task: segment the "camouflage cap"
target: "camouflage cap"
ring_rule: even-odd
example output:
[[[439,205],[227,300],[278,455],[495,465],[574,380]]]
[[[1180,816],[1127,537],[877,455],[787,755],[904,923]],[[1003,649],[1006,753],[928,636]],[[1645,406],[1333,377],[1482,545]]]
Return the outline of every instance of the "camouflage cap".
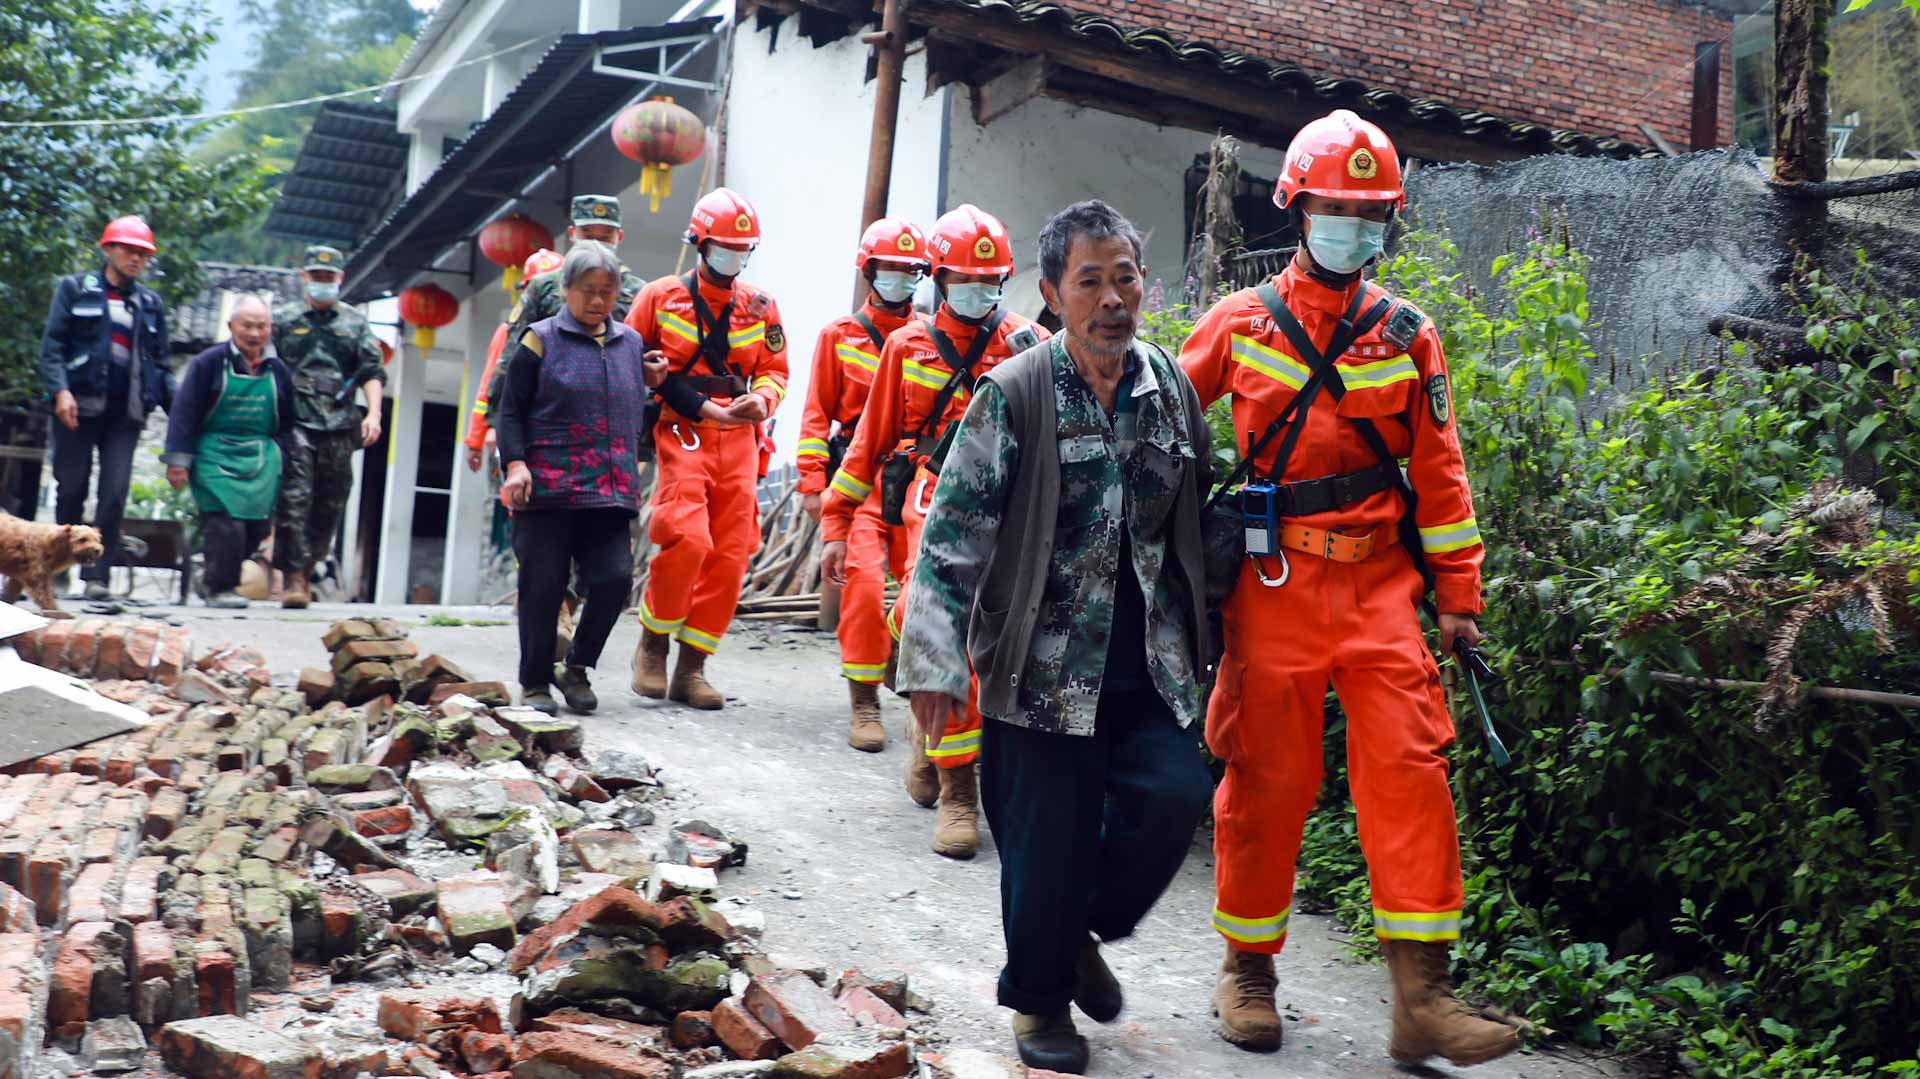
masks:
[[[577,195],[572,199],[570,211],[570,224],[575,226],[584,225],[610,225],[621,228],[621,209],[618,197],[598,194]]]
[[[304,262],[302,269],[308,271],[317,270],[344,271],[347,260],[341,251],[335,247],[323,245],[313,245],[306,248]]]

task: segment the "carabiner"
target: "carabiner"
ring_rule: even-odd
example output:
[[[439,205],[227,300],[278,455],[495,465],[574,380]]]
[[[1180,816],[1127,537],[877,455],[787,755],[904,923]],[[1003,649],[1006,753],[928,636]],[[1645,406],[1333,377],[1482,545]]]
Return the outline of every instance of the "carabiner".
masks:
[[[1290,565],[1283,550],[1278,550],[1274,556],[1280,560],[1282,568],[1280,576],[1276,579],[1268,577],[1262,566],[1261,556],[1249,555],[1263,587],[1276,588],[1285,585],[1290,577]]]
[[[927,495],[923,505],[922,496],[927,494],[928,478],[924,476],[919,481],[918,490],[914,497],[914,504],[917,513],[924,517],[929,513],[932,505],[931,497]]]
[[[701,442],[697,428],[693,430],[692,435],[693,441],[689,446],[682,432],[681,426],[677,422],[671,425],[677,442],[689,453],[700,450]]]

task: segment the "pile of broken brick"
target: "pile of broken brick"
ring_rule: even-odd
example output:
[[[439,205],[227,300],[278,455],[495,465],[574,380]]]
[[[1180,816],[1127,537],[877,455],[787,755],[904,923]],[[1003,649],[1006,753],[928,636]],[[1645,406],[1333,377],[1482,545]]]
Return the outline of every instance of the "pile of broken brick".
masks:
[[[155,717],[132,733],[9,767],[0,778],[0,1079],[130,1071],[144,1066],[151,1041],[171,1070],[206,1079],[351,1079],[363,1075],[537,1079],[719,1079],[755,1075],[849,1079],[1046,1077],[1008,1059],[962,1049],[935,1055],[906,1015],[929,1008],[901,976],[777,963],[761,949],[764,916],[720,894],[720,872],[745,862],[747,845],[705,821],[682,822],[647,844],[663,785],[644,759],[615,751],[587,755],[580,722],[509,706],[504,685],[478,682],[439,658],[417,659],[403,627],[391,621],[347,621],[326,632],[333,669],[303,671],[298,689],[276,688],[258,651],[221,646],[195,659],[190,639],[117,624],[58,623],[12,642],[23,658],[94,680],[94,689]],[[132,672],[126,645],[138,633],[145,665]]]

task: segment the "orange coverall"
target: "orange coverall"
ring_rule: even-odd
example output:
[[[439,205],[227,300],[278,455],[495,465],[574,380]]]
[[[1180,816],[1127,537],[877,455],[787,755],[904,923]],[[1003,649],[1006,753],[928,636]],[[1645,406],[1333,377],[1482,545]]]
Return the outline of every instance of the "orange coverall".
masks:
[[[888,336],[862,418],[840,468],[829,485],[822,512],[822,537],[825,542],[848,541],[848,590],[854,590],[855,535],[877,536],[889,531],[905,532],[903,563],[894,571],[897,580],[910,580],[926,512],[931,506],[934,477],[921,466],[908,492],[901,529],[890,531],[881,519],[879,477],[886,455],[896,449],[915,450],[912,436],[918,432],[953,370],[942,361],[925,323],[916,318]],[[927,748],[927,756],[941,768],[961,768],[978,760],[981,727],[975,687],[964,714],[953,718],[939,743]],[[890,640],[868,630],[857,637],[842,632],[843,669],[878,681],[890,650]],[[1050,336],[1045,329],[1007,312],[974,368],[975,378],[1014,354],[1005,339],[1030,324],[1040,341]],[[968,351],[979,328],[956,319],[943,304],[933,321],[962,356]],[[942,418],[932,425],[920,450],[930,452],[948,426],[962,418],[971,396],[962,388],[950,398]],[[907,597],[904,591],[885,621],[891,640],[898,640]],[[869,548],[867,576],[873,589],[882,587],[880,553]]]
[[[489,344],[484,372],[479,384],[463,442],[466,447],[473,450],[484,449],[486,435],[490,427],[487,419],[488,411],[488,389],[502,355],[509,327],[508,323],[503,322],[495,329]]]
[[[1322,784],[1323,701],[1330,680],[1348,718],[1348,767],[1362,850],[1368,862],[1377,936],[1384,939],[1451,940],[1459,935],[1462,900],[1457,834],[1445,752],[1455,736],[1436,667],[1414,610],[1424,585],[1395,533],[1403,499],[1388,489],[1357,503],[1288,522],[1375,539],[1372,555],[1351,563],[1289,550],[1290,579],[1280,587],[1264,587],[1249,561],[1224,607],[1225,653],[1209,707],[1206,738],[1227,769],[1216,795],[1216,929],[1242,951],[1277,953],[1285,942],[1301,830]],[[1323,390],[1280,481],[1293,482],[1365,470],[1379,461],[1347,417],[1370,417],[1392,454],[1403,459],[1418,502],[1416,523],[1442,613],[1479,614],[1481,545],[1456,432],[1439,335],[1425,319],[1409,347],[1396,347],[1383,336],[1384,319],[1335,360],[1348,392],[1338,404]],[[1197,323],[1179,358],[1204,403],[1231,393],[1236,442],[1243,448],[1266,429],[1310,374],[1251,289],[1221,301]],[[1330,289],[1290,265],[1273,283],[1287,306],[1320,347],[1327,343],[1353,292]],[[1275,437],[1257,459],[1264,478],[1282,438]],[[1263,558],[1268,577],[1280,576],[1277,558]],[[1363,309],[1384,291],[1367,287]]]
[[[881,352],[856,318],[848,314],[829,323],[818,336],[797,454],[800,494],[823,494],[828,483],[829,439],[836,425],[842,431],[861,420],[879,366]],[[889,647],[887,615],[883,607],[885,582],[889,572],[902,581],[909,550],[906,529],[887,526],[877,514],[856,514],[850,526],[840,618],[836,631],[846,679],[872,684],[882,681]],[[860,310],[884,339],[909,321],[909,316],[894,315],[869,303]]]
[[[759,429],[753,424],[726,426],[683,417],[664,408],[655,429],[656,469],[649,538],[656,545],[639,615],[646,629],[675,636],[682,644],[710,654],[716,651],[733,618],[747,564],[760,545],[756,492],[759,455]],[[770,416],[785,396],[788,374],[784,331],[776,305],[770,295],[742,281],[723,289],[701,277],[697,284],[709,313],[716,317],[730,300],[728,363],[765,401]],[[698,355],[699,333],[692,300],[681,278],[669,276],[651,282],[638,294],[626,319],[651,348],[666,352],[671,371],[703,376],[716,375]],[[731,398],[715,397],[724,406]]]

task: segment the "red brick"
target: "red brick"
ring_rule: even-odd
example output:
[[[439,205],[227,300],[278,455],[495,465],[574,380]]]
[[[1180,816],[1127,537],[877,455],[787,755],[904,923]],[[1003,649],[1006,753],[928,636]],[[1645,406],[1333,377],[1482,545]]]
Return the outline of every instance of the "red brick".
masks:
[[[7,884],[0,883],[0,935],[37,932],[37,925],[34,903],[23,894]]]
[[[399,805],[353,812],[350,816],[356,830],[360,835],[372,837],[398,835],[405,835],[413,826],[412,812],[407,805]]]
[[[98,938],[113,928],[104,922],[84,922],[72,926],[65,935],[50,972],[47,1020],[49,1028],[71,1032],[76,1025],[83,1026],[88,1018],[93,989]]]
[[[151,921],[158,916],[158,897],[162,879],[170,874],[169,864],[165,858],[157,856],[139,858],[130,866],[121,888],[115,915],[118,919],[137,924]]]
[[[68,890],[66,918],[69,923],[94,922],[106,922],[111,917],[107,896],[117,869],[112,863],[103,861],[85,865]]]
[[[44,628],[19,635],[11,639],[11,643],[17,654],[28,662],[38,664],[42,641],[45,632]]]
[[[98,636],[98,649],[95,667],[105,677],[115,677],[123,667],[128,634],[134,628],[122,622],[105,626]]]
[[[460,1058],[466,1063],[468,1072],[479,1073],[503,1072],[510,1069],[513,1063],[514,1039],[504,1034],[470,1029],[461,1033],[459,1040]]]
[[[852,1016],[838,1007],[831,996],[804,973],[793,971],[778,971],[753,978],[744,996],[743,1003],[750,1013],[792,1049],[804,1049],[824,1035],[851,1031],[856,1028]]]
[[[666,1043],[667,1032],[661,1028],[568,1008],[555,1011],[543,1016],[532,1019],[528,1025],[531,1031],[570,1031],[588,1034],[609,1043],[644,1048],[662,1048]]]
[[[904,1041],[855,1038],[843,1040],[822,1040],[803,1050],[781,1058],[776,1074],[817,1079],[904,1079],[912,1068],[912,1057]]]
[[[127,638],[125,657],[121,670],[121,676],[130,679],[146,679],[152,667],[159,635],[159,627],[149,624],[142,624],[135,627]]]
[[[58,620],[45,627],[41,637],[41,645],[37,662],[44,667],[59,670],[65,670],[65,652],[71,638],[74,622],[70,620]]]
[[[335,680],[332,670],[321,668],[302,668],[299,673],[297,688],[303,695],[310,707],[318,707],[334,694]]]
[[[192,947],[197,995],[197,1015],[203,1016],[244,1014],[238,995],[237,965],[233,954],[222,941],[202,939],[194,943]]]
[[[0,821],[12,822],[16,814],[32,800],[41,784],[45,782],[45,776],[30,774],[9,777],[6,786],[0,789]]]
[[[171,835],[179,826],[187,811],[188,801],[186,794],[178,788],[170,788],[160,791],[153,796],[144,824],[142,836],[152,839],[163,839]]]
[[[56,835],[49,835],[39,843],[27,865],[25,892],[35,905],[42,925],[55,925],[64,906],[66,877],[72,866],[72,852],[68,841]]]
[[[464,954],[481,942],[507,949],[513,949],[516,935],[513,918],[508,908],[504,879],[492,871],[476,870],[438,881],[436,887],[438,916],[456,950]]]
[[[98,863],[110,863],[116,860],[124,847],[124,833],[113,827],[93,828],[87,832],[82,842],[80,860],[83,865],[90,865]]]
[[[98,651],[98,638],[109,624],[104,620],[87,618],[76,622],[67,646],[63,668],[85,679],[95,676]],[[114,677],[113,672],[108,672],[105,677]]]
[[[147,921],[134,926],[132,945],[133,972],[137,983],[155,978],[171,979],[173,974],[174,945],[169,931],[163,923],[156,921]]]
[[[171,1023],[162,1028],[156,1038],[167,1068],[195,1079],[321,1079],[325,1063],[321,1053],[291,1037],[273,1032],[236,1016],[222,1015]]]
[[[99,747],[95,746],[77,748],[70,763],[70,770],[80,775],[98,778],[103,773]]]
[[[10,1041],[10,1048],[40,1041],[42,1023],[32,994],[23,991],[0,988],[0,1033]],[[6,1057],[0,1057],[0,1079],[26,1079],[25,1068],[7,1067],[14,1062]]]
[[[861,1026],[872,1026],[905,1030],[909,1024],[902,1015],[865,986],[856,986],[841,995],[838,1002]]]
[[[377,1020],[382,1030],[391,1036],[410,1041],[426,1042],[440,1031],[470,1029],[493,1034],[503,1033],[504,1024],[496,1006],[490,998],[466,995],[443,989],[389,991],[381,994],[378,1004]]]
[[[781,1039],[752,1015],[735,998],[723,1001],[712,1010],[712,1021],[716,1034],[729,1051],[743,1060],[772,1060],[783,1054]]]
[[[558,941],[584,928],[591,928],[603,932],[629,927],[659,928],[663,921],[660,909],[628,888],[609,887],[577,903],[558,919],[532,932],[510,954],[509,969],[518,974],[535,963]]]
[[[674,1047],[683,1050],[699,1048],[717,1044],[718,1038],[713,1026],[712,1013],[708,1011],[686,1011],[675,1016],[671,1029],[671,1040]]]
[[[520,1037],[515,1047],[516,1064],[514,1075],[518,1077],[571,1075],[583,1079],[671,1079],[679,1074],[678,1064],[662,1056],[646,1055],[646,1051],[613,1045],[592,1037],[572,1032],[537,1032]]]
[[[162,630],[156,647],[151,680],[170,687],[177,681],[180,674],[190,668],[192,657],[191,631],[183,627],[169,627]]]

